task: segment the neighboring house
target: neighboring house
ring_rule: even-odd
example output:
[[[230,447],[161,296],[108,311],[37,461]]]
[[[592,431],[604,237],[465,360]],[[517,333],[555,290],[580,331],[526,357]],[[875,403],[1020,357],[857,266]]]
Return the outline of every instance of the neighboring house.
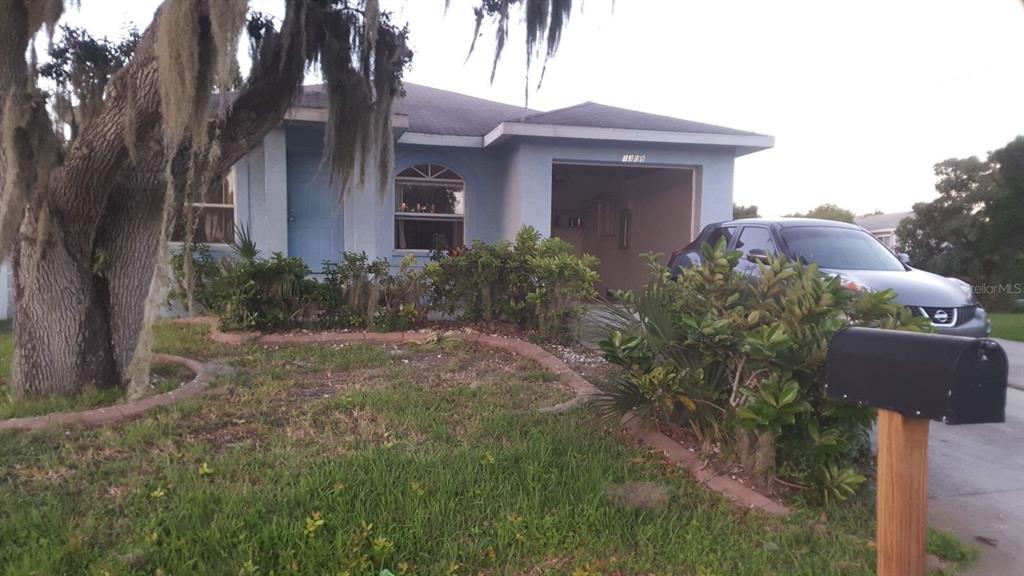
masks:
[[[864,228],[870,232],[885,245],[892,250],[898,250],[900,246],[899,238],[896,235],[896,229],[899,225],[901,221],[913,214],[910,210],[906,212],[901,212],[881,214],[875,214],[857,217],[853,223]]]
[[[370,258],[385,257],[395,265],[409,252],[424,260],[439,237],[449,246],[511,239],[526,224],[547,235],[560,237],[600,259],[601,288],[629,288],[641,284],[648,273],[639,255],[646,252],[668,253],[687,244],[705,224],[732,218],[734,158],[773,146],[771,136],[591,103],[543,112],[408,83],[405,97],[394,105],[393,127],[396,146],[394,173],[385,191],[378,191],[377,179],[369,175],[365,188],[341,197],[322,160],[326,95],[320,86],[306,87],[283,123],[237,165],[221,190],[200,205],[198,240],[215,246],[231,241],[234,224],[246,225],[265,256],[277,251],[302,258],[316,272],[324,260],[337,260],[342,251],[365,251]]]

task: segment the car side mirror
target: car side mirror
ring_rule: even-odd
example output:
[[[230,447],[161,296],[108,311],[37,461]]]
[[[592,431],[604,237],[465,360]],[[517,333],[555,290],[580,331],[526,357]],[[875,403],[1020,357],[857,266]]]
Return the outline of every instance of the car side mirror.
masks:
[[[907,266],[911,266],[911,260],[909,254],[903,252],[899,252],[897,256],[900,262]]]
[[[746,259],[750,262],[754,263],[758,263],[768,265],[770,264],[770,257],[766,251],[762,249],[751,249],[746,255]]]

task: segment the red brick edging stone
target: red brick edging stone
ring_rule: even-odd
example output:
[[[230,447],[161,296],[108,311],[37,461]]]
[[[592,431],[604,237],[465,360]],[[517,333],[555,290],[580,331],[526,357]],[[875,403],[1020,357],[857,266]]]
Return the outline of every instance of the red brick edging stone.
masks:
[[[622,424],[623,429],[653,450],[662,453],[666,459],[675,464],[689,469],[695,480],[708,488],[723,495],[739,507],[744,508],[759,509],[771,515],[786,515],[790,511],[788,507],[765,496],[729,476],[716,474],[713,469],[705,466],[698,456],[676,441],[664,434],[654,429],[646,427],[638,418],[626,418]]]
[[[155,354],[153,360],[159,363],[175,363],[183,365],[190,369],[195,375],[191,381],[172,391],[135,401],[87,410],[71,412],[60,412],[37,416],[0,420],[0,429],[23,430],[35,430],[55,425],[69,425],[96,426],[114,423],[138,416],[155,407],[172,404],[182,399],[196,396],[202,392],[211,379],[211,375],[203,363],[184,357],[162,354]]]
[[[789,508],[759,493],[731,477],[717,474],[703,465],[699,458],[678,442],[656,430],[644,427],[636,417],[623,422],[622,429],[652,450],[662,453],[667,460],[689,470],[695,480],[709,489],[722,494],[739,508],[760,510],[771,515],[784,515],[789,513]],[[270,334],[221,332],[215,318],[180,319],[181,322],[209,325],[211,339],[224,344],[233,345],[252,343],[267,345],[347,343],[360,342],[396,344],[425,342],[436,337],[436,333],[415,331],[382,333],[364,332],[323,332]],[[517,339],[477,333],[449,332],[444,337],[461,341],[475,343],[510,352],[533,361],[555,374],[575,391],[576,397],[561,404],[543,409],[544,412],[561,413],[586,402],[597,389],[569,367],[560,359],[537,345]]]

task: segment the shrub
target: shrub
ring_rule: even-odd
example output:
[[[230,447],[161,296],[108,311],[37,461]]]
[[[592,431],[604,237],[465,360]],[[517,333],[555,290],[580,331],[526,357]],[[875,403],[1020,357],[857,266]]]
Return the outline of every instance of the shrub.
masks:
[[[538,329],[547,337],[562,339],[568,338],[578,314],[580,304],[596,295],[595,289],[597,259],[589,255],[578,257],[572,254],[570,244],[558,238],[543,238],[534,228],[527,226],[518,233],[514,242],[503,241],[491,244],[475,241],[471,246],[454,250],[448,254],[435,253],[426,271],[431,283],[431,303],[439,310],[471,320],[503,320]]]
[[[277,251],[268,259],[244,259],[236,261],[225,259],[222,263],[222,273],[214,282],[214,294],[212,308],[217,314],[224,329],[250,329],[273,330],[301,326],[308,320],[312,311],[309,297],[316,289],[316,281],[308,278],[310,270],[299,257],[287,257]]]
[[[865,460],[873,411],[833,401],[824,395],[824,366],[829,338],[847,324],[922,330],[925,323],[895,301],[893,291],[855,294],[840,286],[839,279],[820,273],[815,265],[807,266],[780,258],[760,267],[761,275],[753,279],[734,269],[741,255],[721,244],[703,247],[703,266],[682,271],[677,281],[671,281],[667,270],[651,257],[652,276],[648,285],[634,293],[620,294],[624,307],[604,309],[601,316],[612,332],[601,344],[606,359],[626,369],[620,379],[604,384],[599,403],[606,411],[619,414],[634,410],[658,422],[689,425],[704,441],[721,443],[749,471],[765,480],[775,475],[818,488],[815,492],[829,501],[844,498],[864,478],[855,471]]]
[[[421,270],[414,255],[407,255],[395,270],[386,259],[370,260],[365,253],[344,252],[339,262],[323,261],[321,282],[309,278],[311,272],[301,259],[275,253],[268,259],[259,259],[260,252],[245,230],[236,231],[237,242],[232,245],[233,255],[215,263],[207,248],[200,247],[192,251],[197,301],[219,317],[225,329],[282,329],[301,326],[321,328],[364,328],[389,331],[406,329],[423,320],[431,306],[466,320],[504,320],[540,330],[547,337],[563,339],[569,336],[577,318],[580,304],[595,295],[597,260],[591,256],[577,257],[571,253],[571,245],[557,238],[542,238],[536,230],[526,226],[513,242],[483,243],[445,253],[434,251],[431,264]],[[179,287],[174,298],[184,298],[183,254],[174,256],[174,268]]]
[[[315,293],[315,301],[320,311],[318,325],[322,327],[363,327],[388,331],[406,329],[418,322],[425,316],[426,275],[422,270],[418,270],[416,257],[410,254],[403,259],[396,272],[392,274],[390,263],[382,258],[371,262],[365,253],[344,252],[339,262],[324,261],[323,266],[324,279]]]

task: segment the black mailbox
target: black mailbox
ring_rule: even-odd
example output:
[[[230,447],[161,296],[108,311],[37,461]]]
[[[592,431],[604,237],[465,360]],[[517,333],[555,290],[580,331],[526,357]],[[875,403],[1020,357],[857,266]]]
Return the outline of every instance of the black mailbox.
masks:
[[[1000,423],[1005,421],[1005,408],[1008,367],[1006,353],[994,340],[878,329],[851,327],[840,331],[830,340],[827,358],[826,393],[829,397],[892,411],[908,416],[939,420],[947,424]]]

